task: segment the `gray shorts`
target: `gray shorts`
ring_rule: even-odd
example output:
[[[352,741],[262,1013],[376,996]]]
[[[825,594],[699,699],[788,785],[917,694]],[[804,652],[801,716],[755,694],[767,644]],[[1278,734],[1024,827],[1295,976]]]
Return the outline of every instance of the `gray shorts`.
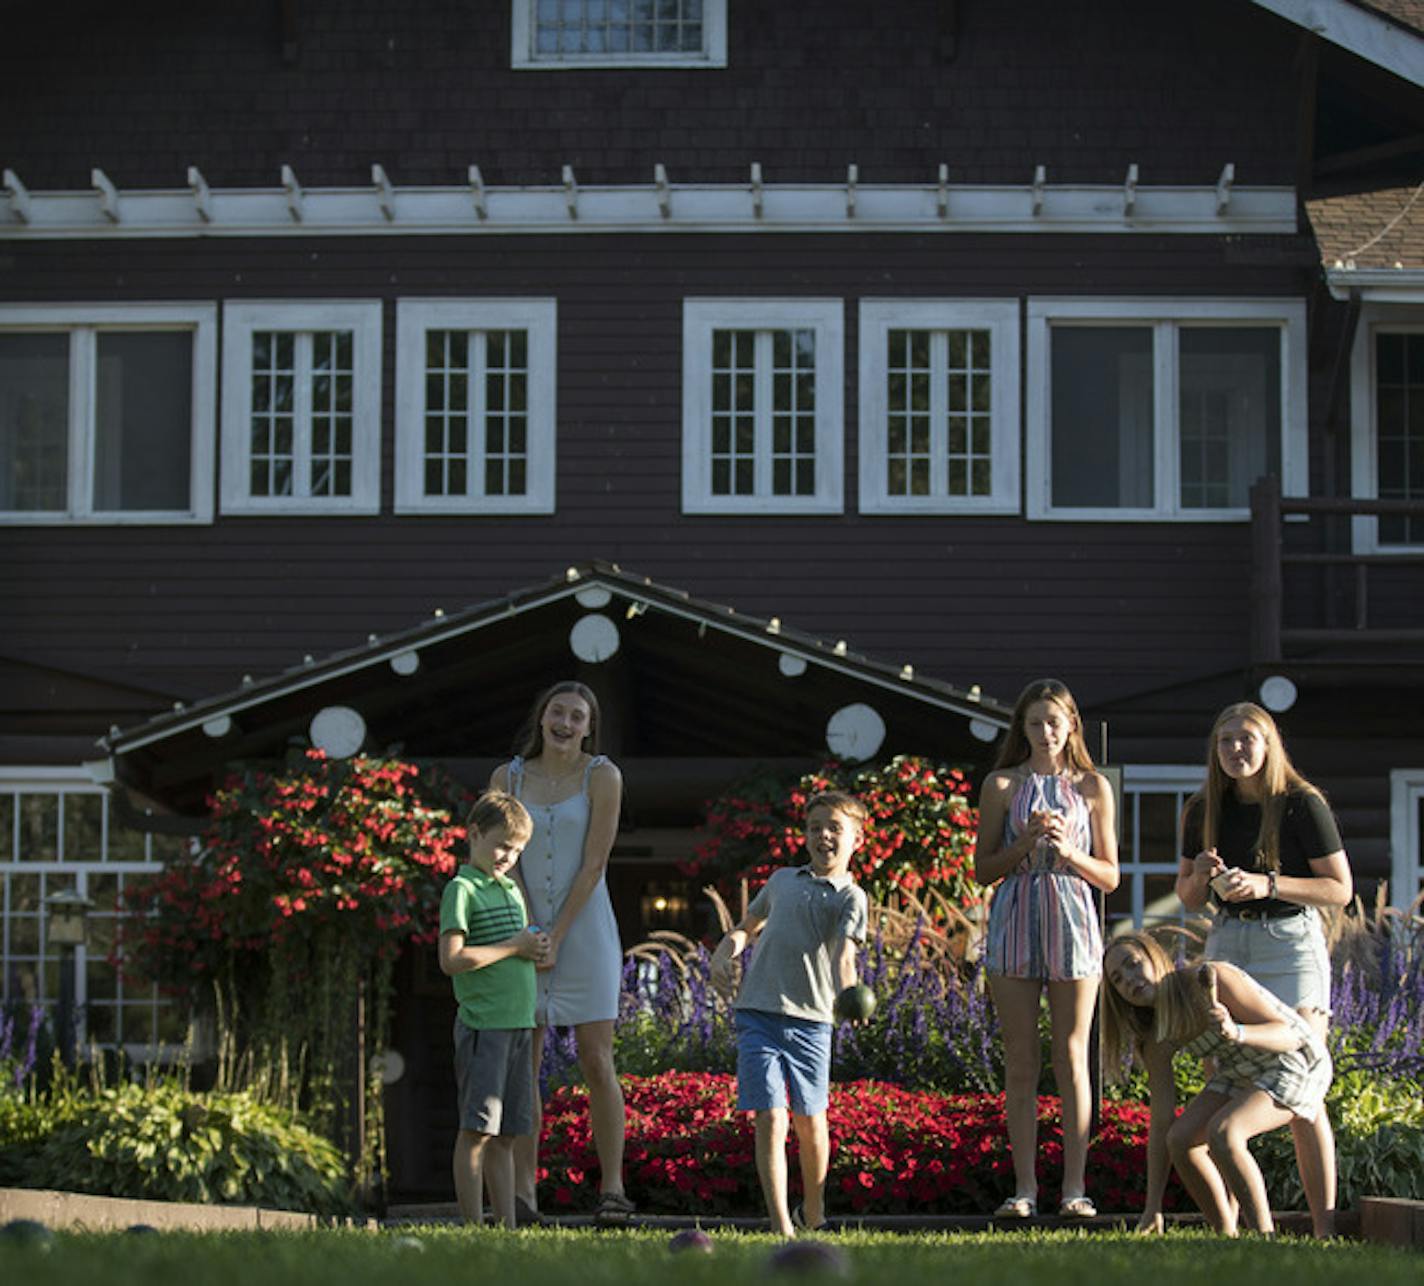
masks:
[[[454,1063],[456,1075],[459,1129],[489,1135],[515,1136],[532,1134],[534,1122],[533,1101],[532,1029],[471,1029],[457,1017],[454,1026]]]
[[[1303,913],[1282,918],[1250,920],[1229,917],[1218,913],[1205,946],[1205,958],[1233,963],[1293,1010],[1314,1009],[1327,1014],[1331,1013],[1331,974],[1329,957],[1319,916],[1309,907]]]

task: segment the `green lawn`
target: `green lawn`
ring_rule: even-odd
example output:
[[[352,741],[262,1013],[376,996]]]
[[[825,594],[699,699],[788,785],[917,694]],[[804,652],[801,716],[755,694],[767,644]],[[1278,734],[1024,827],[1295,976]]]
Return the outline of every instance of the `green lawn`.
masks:
[[[1356,1243],[1319,1244],[1296,1239],[1226,1241],[1195,1232],[1179,1232],[1162,1239],[1075,1232],[955,1235],[849,1233],[827,1239],[845,1253],[847,1276],[770,1274],[766,1262],[779,1243],[765,1235],[717,1233],[713,1254],[672,1254],[665,1233],[581,1231],[468,1232],[444,1226],[370,1232],[347,1230],[305,1233],[173,1234],[59,1234],[48,1250],[0,1243],[0,1280],[23,1286],[71,1286],[86,1281],[115,1286],[399,1286],[403,1283],[477,1282],[484,1286],[523,1286],[575,1282],[583,1286],[664,1286],[673,1272],[678,1286],[721,1286],[743,1280],[893,1282],[895,1286],[942,1286],[954,1278],[986,1286],[1211,1286],[1271,1276],[1294,1286],[1340,1286],[1340,1282],[1366,1280],[1373,1286],[1419,1282],[1421,1261],[1415,1253]]]

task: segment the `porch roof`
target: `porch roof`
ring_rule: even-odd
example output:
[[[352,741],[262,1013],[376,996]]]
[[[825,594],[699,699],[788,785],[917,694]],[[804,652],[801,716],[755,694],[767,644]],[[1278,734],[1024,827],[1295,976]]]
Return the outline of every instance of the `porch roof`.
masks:
[[[355,711],[343,717],[366,751],[425,759],[503,757],[537,690],[567,676],[590,683],[604,707],[605,739],[612,754],[666,758],[713,757],[760,759],[826,755],[830,718],[852,706],[872,708],[886,730],[878,754],[912,751],[964,762],[980,759],[1011,713],[1002,703],[899,664],[856,653],[845,641],[819,639],[776,620],[754,617],[598,561],[499,599],[436,615],[407,629],[289,669],[111,733],[99,743],[108,756],[94,770],[166,809],[195,812],[213,783],[234,762],[270,759],[321,738],[312,721],[324,710]],[[579,630],[593,636],[593,648],[581,644]]]

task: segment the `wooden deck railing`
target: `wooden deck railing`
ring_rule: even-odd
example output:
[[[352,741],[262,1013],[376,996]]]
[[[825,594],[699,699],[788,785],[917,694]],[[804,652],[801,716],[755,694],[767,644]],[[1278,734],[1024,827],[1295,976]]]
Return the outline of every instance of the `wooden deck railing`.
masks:
[[[1251,490],[1253,585],[1252,658],[1258,666],[1284,660],[1302,647],[1326,644],[1379,644],[1424,643],[1424,573],[1415,600],[1419,625],[1377,627],[1370,620],[1370,569],[1424,569],[1424,545],[1419,553],[1361,554],[1351,552],[1352,519],[1363,516],[1414,518],[1424,527],[1424,501],[1341,498],[1282,498],[1278,480],[1270,476],[1259,479]],[[1291,567],[1321,567],[1323,584],[1316,590],[1316,616],[1325,623],[1307,626],[1287,625],[1284,621],[1286,574]],[[1321,519],[1333,529],[1317,534],[1318,549],[1287,549],[1285,519],[1296,514]]]

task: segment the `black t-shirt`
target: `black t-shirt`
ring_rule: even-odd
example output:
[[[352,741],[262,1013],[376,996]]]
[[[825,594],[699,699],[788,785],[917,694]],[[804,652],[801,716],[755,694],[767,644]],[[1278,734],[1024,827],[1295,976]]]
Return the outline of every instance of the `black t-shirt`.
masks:
[[[1343,846],[1334,816],[1324,798],[1315,791],[1294,790],[1288,795],[1281,821],[1279,850],[1281,875],[1307,878],[1314,875],[1309,863],[1341,850]],[[1256,844],[1261,818],[1261,805],[1241,802],[1229,789],[1223,799],[1215,848],[1227,866],[1263,872],[1266,868]],[[1202,806],[1195,802],[1187,808],[1183,828],[1183,857],[1191,861],[1202,848]],[[1284,910],[1296,904],[1270,899],[1256,899],[1232,903],[1233,908]]]

